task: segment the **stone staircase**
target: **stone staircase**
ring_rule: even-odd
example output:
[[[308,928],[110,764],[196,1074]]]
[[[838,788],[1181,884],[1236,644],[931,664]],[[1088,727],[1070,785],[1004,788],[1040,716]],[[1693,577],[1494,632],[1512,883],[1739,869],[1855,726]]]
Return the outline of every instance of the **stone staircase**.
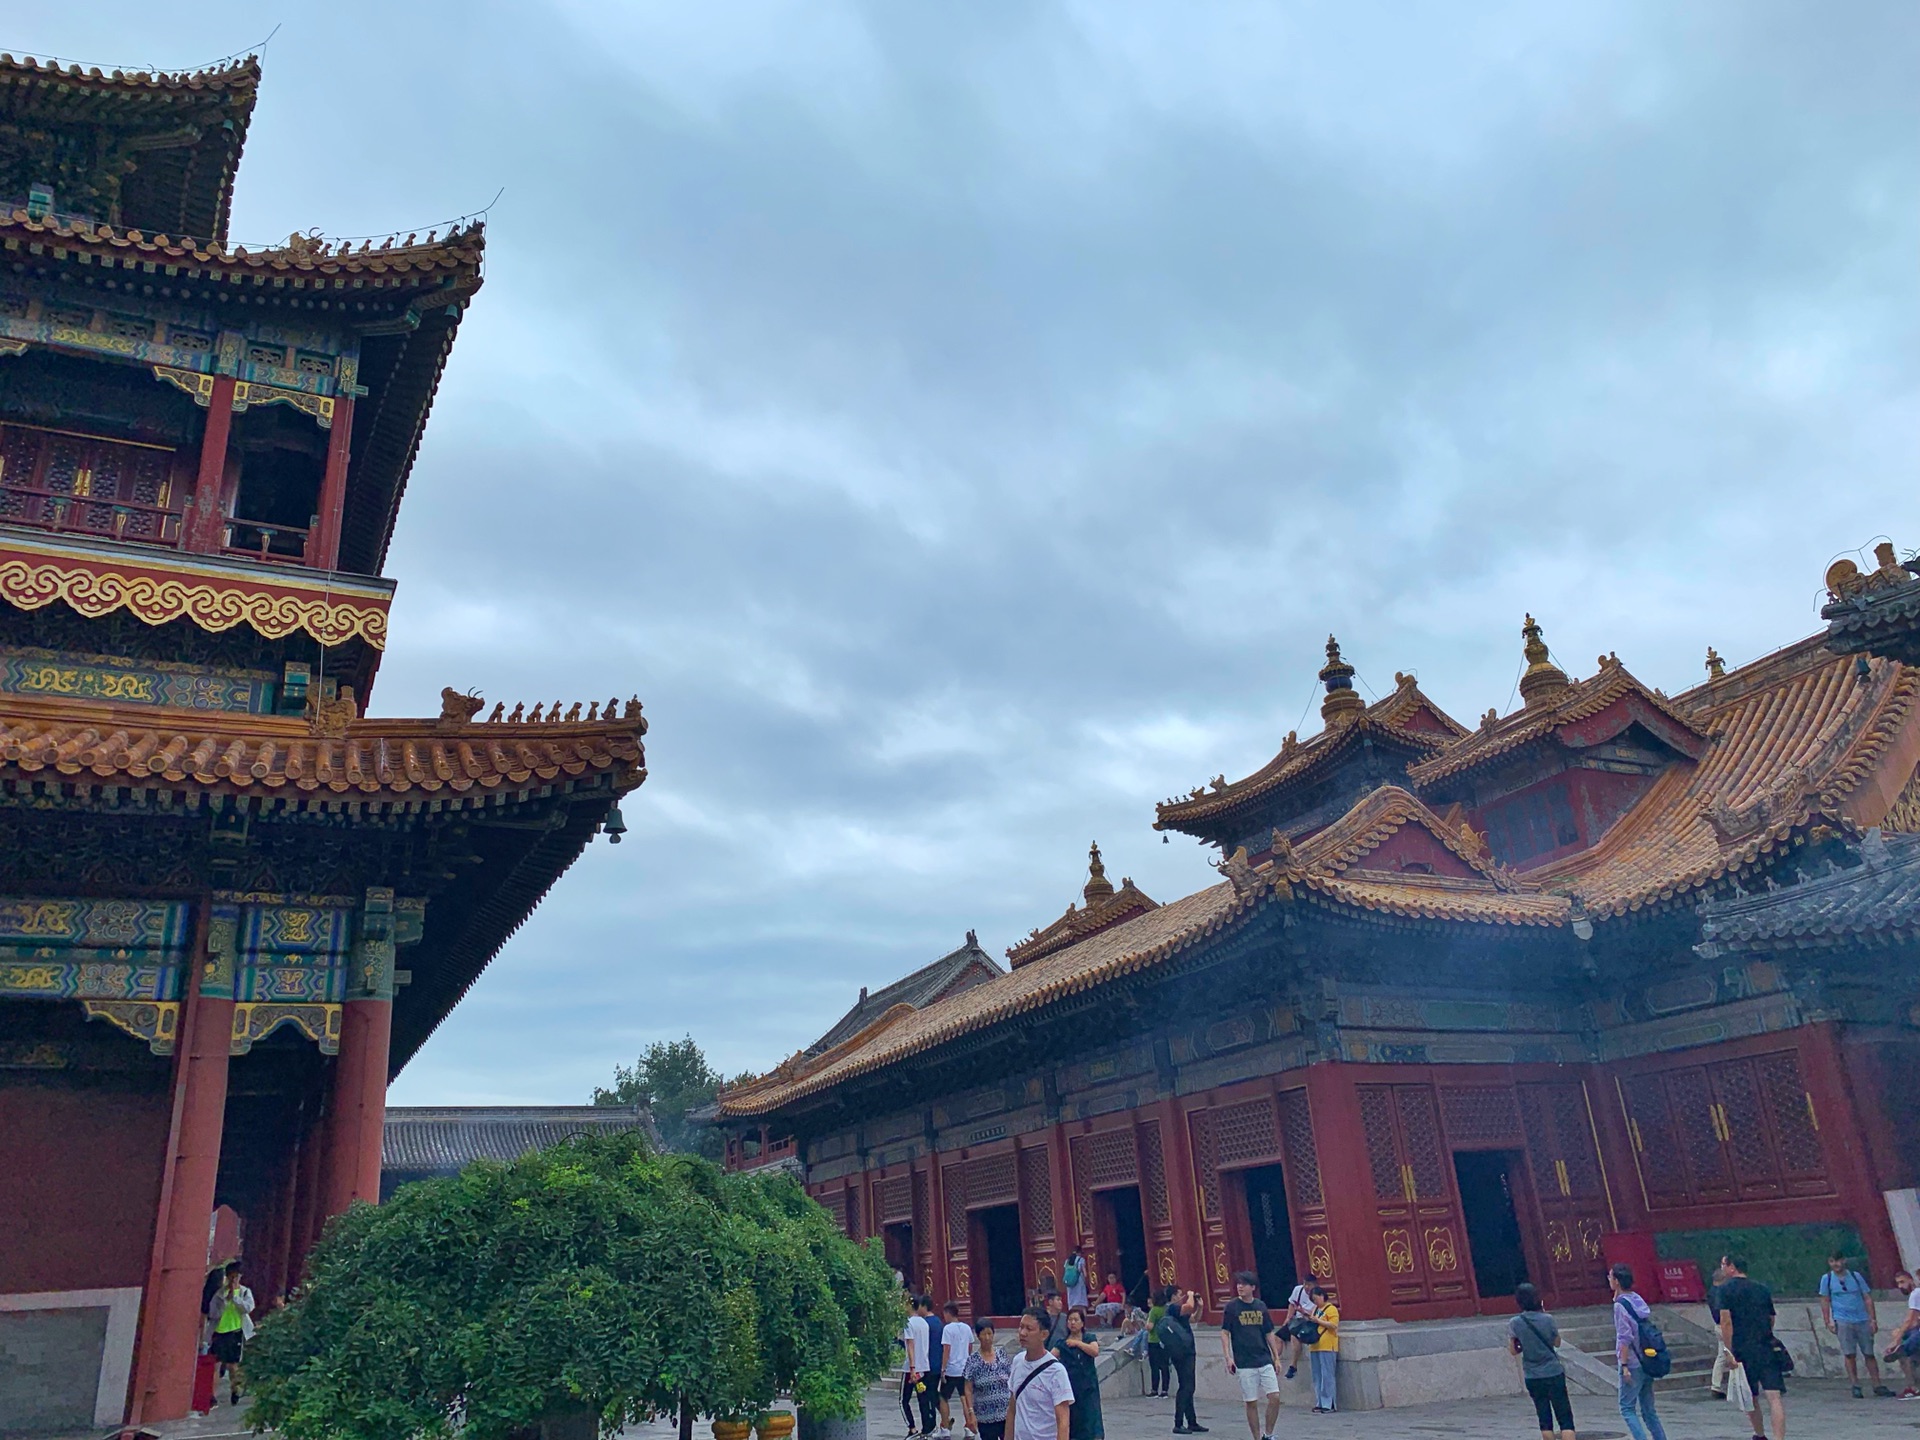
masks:
[[[1705,1387],[1709,1381],[1718,1346],[1708,1329],[1667,1306],[1652,1306],[1654,1322],[1661,1328],[1673,1360],[1672,1372],[1654,1383],[1656,1392]],[[1593,1380],[1596,1368],[1604,1371],[1609,1384],[1617,1389],[1614,1317],[1611,1307],[1590,1307],[1554,1313],[1563,1338],[1563,1351],[1576,1350],[1593,1361],[1593,1366],[1580,1364],[1578,1357],[1568,1357],[1569,1375]]]

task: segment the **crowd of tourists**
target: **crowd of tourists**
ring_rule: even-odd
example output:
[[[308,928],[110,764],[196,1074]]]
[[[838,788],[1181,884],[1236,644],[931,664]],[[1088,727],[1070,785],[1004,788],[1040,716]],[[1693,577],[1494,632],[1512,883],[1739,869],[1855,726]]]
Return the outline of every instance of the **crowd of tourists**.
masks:
[[[1174,1435],[1207,1434],[1194,1409],[1198,1343],[1193,1325],[1201,1307],[1195,1291],[1164,1285],[1145,1312],[1133,1306],[1112,1277],[1097,1307],[1075,1299],[1077,1278],[1069,1268],[1067,1292],[1045,1286],[1017,1323],[1013,1347],[1003,1355],[991,1320],[966,1325],[954,1303],[937,1313],[930,1296],[914,1296],[901,1339],[904,1355],[899,1402],[910,1440],[954,1440],[957,1416],[960,1440],[1104,1440],[1095,1322],[1117,1323],[1119,1346],[1146,1359],[1152,1397],[1172,1399]],[[1304,1360],[1311,1368],[1316,1414],[1335,1411],[1339,1312],[1329,1293],[1315,1283],[1297,1286],[1279,1316],[1258,1298],[1256,1276],[1245,1271],[1236,1277],[1236,1298],[1225,1307],[1219,1332],[1226,1371],[1240,1384],[1251,1440],[1272,1440],[1280,1410],[1280,1374],[1293,1378]]]
[[[1087,1271],[1069,1266],[1066,1291],[1044,1284],[1019,1319],[1012,1347],[1003,1355],[990,1320],[968,1326],[953,1303],[937,1315],[929,1297],[915,1297],[902,1340],[906,1357],[899,1402],[913,1440],[1104,1440],[1095,1329],[1101,1322],[1120,1330],[1116,1343],[1147,1361],[1150,1397],[1172,1399],[1174,1435],[1207,1434],[1194,1409],[1200,1303],[1193,1290],[1165,1285],[1142,1312],[1112,1276],[1089,1306]],[[1239,1383],[1250,1440],[1274,1440],[1281,1405],[1281,1382],[1309,1366],[1316,1414],[1336,1411],[1340,1310],[1324,1287],[1311,1281],[1295,1286],[1282,1310],[1259,1297],[1257,1276],[1241,1271],[1218,1329],[1225,1372]],[[1740,1412],[1755,1440],[1787,1440],[1786,1379],[1795,1362],[1774,1331],[1776,1310],[1771,1289],[1748,1276],[1745,1258],[1727,1254],[1715,1269],[1706,1302],[1720,1341],[1710,1389]],[[1818,1285],[1823,1321],[1840,1346],[1854,1398],[1871,1394],[1894,1398],[1879,1369],[1884,1360],[1905,1375],[1901,1399],[1920,1399],[1920,1289],[1905,1270],[1893,1278],[1907,1303],[1903,1323],[1883,1342],[1865,1278],[1836,1252]],[[1668,1440],[1656,1401],[1656,1382],[1672,1372],[1669,1348],[1629,1264],[1610,1269],[1619,1413],[1632,1440]],[[1520,1284],[1508,1334],[1543,1440],[1577,1440],[1560,1331],[1534,1284]]]

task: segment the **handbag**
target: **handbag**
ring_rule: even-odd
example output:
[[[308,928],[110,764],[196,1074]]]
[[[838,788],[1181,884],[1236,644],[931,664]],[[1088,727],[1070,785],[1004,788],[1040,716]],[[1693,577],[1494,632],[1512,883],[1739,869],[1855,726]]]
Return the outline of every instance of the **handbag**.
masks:
[[[1791,1354],[1777,1337],[1769,1336],[1769,1345],[1776,1368],[1783,1377],[1794,1372],[1794,1362]]]

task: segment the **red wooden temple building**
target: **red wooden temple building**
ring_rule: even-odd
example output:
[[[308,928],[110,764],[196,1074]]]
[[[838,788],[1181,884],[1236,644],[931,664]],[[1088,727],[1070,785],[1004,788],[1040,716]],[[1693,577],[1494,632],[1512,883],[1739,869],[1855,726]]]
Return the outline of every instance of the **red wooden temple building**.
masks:
[[[1132,1286],[1176,1280],[1199,1288],[1216,1314],[1238,1269],[1256,1270],[1270,1299],[1310,1273],[1336,1289],[1346,1320],[1369,1324],[1512,1313],[1512,1286],[1530,1277],[1557,1308],[1605,1302],[1608,1253],[1714,1258],[1726,1244],[1811,1265],[1795,1288],[1810,1289],[1830,1242],[1853,1246],[1883,1287],[1898,1266],[1920,1168],[1920,836],[1920,673],[1880,654],[1837,655],[1816,636],[1734,669],[1709,652],[1706,683],[1671,697],[1644,685],[1612,654],[1571,679],[1527,619],[1519,706],[1465,725],[1440,710],[1409,675],[1369,705],[1329,640],[1320,733],[1286,740],[1259,771],[1160,804],[1155,826],[1215,847],[1220,883],[1166,904],[1106,878],[1097,852],[1082,900],[1009,951],[1010,971],[926,1004],[898,1004],[722,1096],[716,1123],[790,1144],[812,1191],[854,1236],[878,1236],[917,1285],[980,1313],[1008,1314],[1075,1249]]]
[[[188,1407],[212,1212],[238,1213],[251,1285],[264,1306],[286,1291],[327,1218],[379,1193],[385,1088],[595,833],[622,829],[616,801],[645,778],[638,702],[491,710],[449,689],[436,717],[369,717],[394,585],[382,572],[401,497],[458,324],[483,279],[480,225],[353,246],[299,236],[259,250],[228,242],[228,203],[261,72],[252,59],[203,73],[111,75],[0,57],[0,781],[0,1342],[0,1431],[177,1419]]]

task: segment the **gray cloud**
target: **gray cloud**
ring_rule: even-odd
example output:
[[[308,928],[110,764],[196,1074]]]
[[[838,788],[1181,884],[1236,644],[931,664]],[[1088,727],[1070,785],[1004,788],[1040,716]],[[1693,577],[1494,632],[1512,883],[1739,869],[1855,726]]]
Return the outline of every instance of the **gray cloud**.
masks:
[[[506,193],[490,224],[489,281],[456,347],[393,549],[402,594],[375,708],[419,713],[447,682],[527,701],[638,690],[649,703],[653,778],[629,807],[630,843],[591,851],[397,1084],[396,1100],[572,1099],[649,1039],[693,1031],[727,1068],[764,1065],[817,1034],[853,997],[979,931],[996,947],[1054,916],[1076,892],[1088,838],[1161,899],[1210,879],[1195,848],[1148,831],[1154,799],[1263,762],[1309,709],[1321,642],[1334,629],[1376,691],[1407,667],[1462,718],[1509,700],[1527,608],[1576,673],[1606,649],[1670,691],[1694,683],[1706,643],[1739,660],[1809,632],[1826,559],[1888,528],[1912,544],[1920,180],[1912,72],[1920,14],[1906,5],[907,6],[876,4],[353,6],[291,20],[274,43],[239,191],[238,234],[412,227]],[[245,38],[129,5],[37,18],[8,44],[109,61],[191,62]]]

